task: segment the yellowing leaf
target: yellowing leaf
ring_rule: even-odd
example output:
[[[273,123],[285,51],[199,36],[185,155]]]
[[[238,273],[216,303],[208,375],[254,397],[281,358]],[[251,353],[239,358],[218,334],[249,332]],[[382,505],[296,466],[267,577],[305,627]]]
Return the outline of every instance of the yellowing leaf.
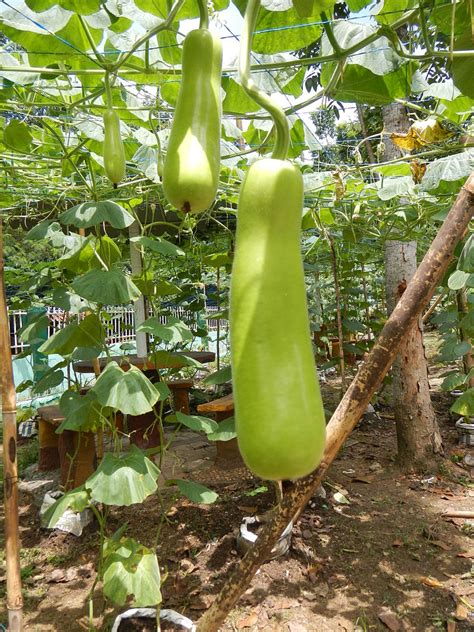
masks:
[[[439,142],[447,138],[452,135],[451,133],[443,129],[443,128],[436,119],[431,118],[423,121],[417,121],[412,124],[407,134],[391,134],[391,138],[394,144],[403,149],[410,151],[421,148],[427,145]]]

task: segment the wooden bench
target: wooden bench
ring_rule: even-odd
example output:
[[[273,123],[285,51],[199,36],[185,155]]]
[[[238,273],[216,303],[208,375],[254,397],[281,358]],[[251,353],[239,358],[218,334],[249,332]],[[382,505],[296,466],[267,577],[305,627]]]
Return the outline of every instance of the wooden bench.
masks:
[[[189,415],[190,411],[189,395],[190,391],[194,384],[193,379],[177,379],[165,382],[170,390],[171,390],[173,399],[173,407],[175,411],[178,411]]]
[[[66,489],[72,489],[84,483],[95,470],[97,459],[94,434],[89,432],[78,432],[67,430],[60,434],[56,434],[56,428],[65,420],[58,405],[42,406],[38,409],[39,421],[39,443],[40,447],[38,469],[43,472],[61,468],[61,485]],[[127,424],[131,442],[143,449],[151,448],[160,445],[161,438],[159,428],[154,411],[140,415],[127,417]],[[189,392],[194,383],[192,379],[181,379],[166,382],[172,394],[174,410],[189,414],[190,410],[189,401]],[[100,433],[98,450],[100,458],[102,452],[102,436]],[[82,389],[80,394],[86,394],[88,389]]]
[[[214,464],[223,469],[231,469],[244,466],[244,463],[238,448],[237,439],[235,438],[228,441],[216,441],[216,446],[217,452]],[[234,404],[233,395],[232,393],[223,397],[197,406],[197,411],[208,416],[212,416],[218,423],[232,416],[234,412]]]
[[[65,420],[58,405],[51,405],[38,408],[39,422],[39,457],[38,470],[47,471],[60,468],[60,478],[61,484],[66,490],[73,489],[83,484],[95,470],[97,464],[95,438],[93,432],[78,432],[66,430],[59,434],[55,432],[58,426]]]

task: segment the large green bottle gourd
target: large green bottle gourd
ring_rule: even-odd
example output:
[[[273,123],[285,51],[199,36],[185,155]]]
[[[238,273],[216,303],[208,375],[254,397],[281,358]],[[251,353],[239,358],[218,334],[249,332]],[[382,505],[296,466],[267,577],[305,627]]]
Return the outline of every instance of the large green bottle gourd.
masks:
[[[195,29],[186,36],[183,46],[182,71],[182,80],[171,130],[163,171],[163,188],[165,196],[172,205],[186,212],[196,213],[206,210],[214,201],[218,187],[220,164],[221,98],[222,45],[219,39],[206,29]]]
[[[307,475],[317,467],[322,457],[325,443],[325,417],[311,344],[304,275],[300,249],[301,220],[303,204],[303,181],[299,169],[286,160],[262,159],[251,166],[243,182],[239,199],[235,255],[232,272],[230,304],[232,370],[237,434],[239,449],[248,467],[261,478],[270,480],[293,479]]]
[[[108,108],[105,112],[103,117],[104,125],[104,146],[103,153],[105,173],[115,187],[126,176],[126,166],[124,146],[121,136],[120,125],[120,118],[117,112],[112,108]]]

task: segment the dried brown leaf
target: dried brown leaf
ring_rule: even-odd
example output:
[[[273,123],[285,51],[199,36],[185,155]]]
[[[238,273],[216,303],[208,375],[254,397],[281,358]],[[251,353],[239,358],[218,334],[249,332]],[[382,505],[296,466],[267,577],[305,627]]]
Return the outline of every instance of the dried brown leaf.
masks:
[[[249,628],[257,624],[258,619],[258,615],[255,611],[249,615],[244,617],[241,619],[237,621],[236,625],[237,629],[241,630],[239,629]]]
[[[378,613],[378,617],[387,628],[393,632],[397,632],[401,629],[401,625],[400,621],[396,615],[389,608],[384,608]]]

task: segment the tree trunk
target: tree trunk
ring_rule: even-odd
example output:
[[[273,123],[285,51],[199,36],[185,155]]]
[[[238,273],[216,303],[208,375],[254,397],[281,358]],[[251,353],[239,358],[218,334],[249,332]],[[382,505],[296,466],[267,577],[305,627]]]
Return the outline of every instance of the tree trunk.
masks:
[[[427,471],[433,461],[433,453],[437,454],[442,452],[442,442],[430,397],[426,358],[424,349],[421,318],[401,343],[400,352],[392,367],[393,406],[397,428],[398,458],[401,469],[405,471]],[[386,241],[385,249],[387,312],[391,314],[407,285],[416,272],[416,242]]]
[[[424,471],[432,467],[433,455],[442,452],[442,442],[429,393],[428,370],[424,346],[421,321],[419,320],[402,343],[400,352],[393,366],[393,381],[392,385],[394,412],[397,430],[398,458],[401,469],[405,471]],[[389,316],[416,270],[416,242],[405,243],[396,241],[387,241],[385,245],[385,256],[387,311]],[[397,102],[381,108],[385,132],[407,133],[410,125],[405,107]],[[385,139],[384,160],[394,160],[401,155],[400,149],[389,139]]]

